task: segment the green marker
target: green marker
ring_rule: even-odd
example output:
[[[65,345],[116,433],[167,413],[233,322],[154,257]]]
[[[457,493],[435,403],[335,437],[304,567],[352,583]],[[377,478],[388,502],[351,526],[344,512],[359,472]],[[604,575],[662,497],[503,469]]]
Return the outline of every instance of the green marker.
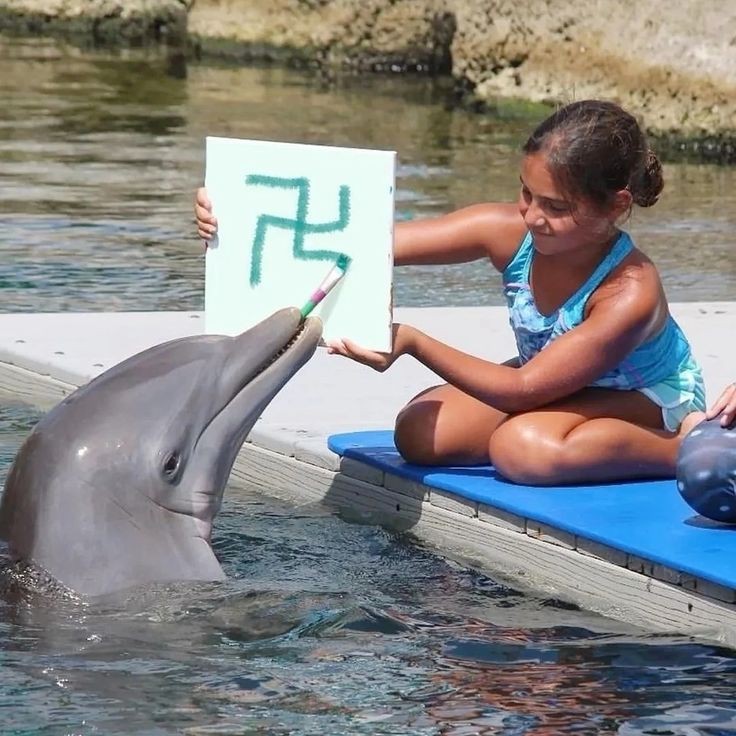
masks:
[[[304,320],[313,310],[337,284],[344,276],[350,264],[351,260],[349,256],[341,254],[337,261],[315,291],[310,297],[300,311]]]

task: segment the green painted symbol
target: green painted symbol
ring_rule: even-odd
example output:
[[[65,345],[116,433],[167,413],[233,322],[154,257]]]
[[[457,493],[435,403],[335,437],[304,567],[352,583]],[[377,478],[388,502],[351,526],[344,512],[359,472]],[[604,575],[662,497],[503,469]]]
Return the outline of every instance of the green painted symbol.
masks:
[[[334,262],[339,258],[348,255],[337,251],[332,251],[324,249],[306,250],[304,246],[305,236],[309,234],[319,234],[344,231],[350,220],[350,188],[344,184],[339,187],[339,212],[337,220],[321,223],[307,222],[311,181],[304,177],[294,178],[285,178],[260,175],[248,175],[245,180],[246,185],[261,186],[284,189],[297,189],[297,210],[295,219],[265,214],[259,215],[252,247],[252,257],[250,273],[250,285],[255,286],[261,282],[263,253],[268,227],[275,227],[293,231],[293,256],[299,260],[317,260]]]

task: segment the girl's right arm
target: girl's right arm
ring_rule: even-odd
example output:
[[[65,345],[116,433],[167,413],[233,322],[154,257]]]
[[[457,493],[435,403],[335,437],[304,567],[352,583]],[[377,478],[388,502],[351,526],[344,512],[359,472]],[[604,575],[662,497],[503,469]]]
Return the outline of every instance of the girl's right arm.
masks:
[[[473,205],[439,217],[396,223],[394,230],[394,264],[399,265],[448,264],[466,262],[488,257],[498,270],[503,270],[510,260],[518,246],[525,231],[525,226],[516,204],[505,204],[490,203]],[[198,236],[207,242],[217,232],[217,222],[212,213],[212,206],[205,187],[196,190],[194,210]]]

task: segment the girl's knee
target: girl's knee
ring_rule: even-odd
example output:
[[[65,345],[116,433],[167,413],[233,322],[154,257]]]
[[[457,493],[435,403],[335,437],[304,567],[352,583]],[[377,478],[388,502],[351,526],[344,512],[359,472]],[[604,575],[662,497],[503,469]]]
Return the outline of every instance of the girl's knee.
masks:
[[[566,472],[566,464],[565,455],[561,444],[553,441],[548,437],[543,438],[532,428],[523,423],[509,420],[498,428],[491,437],[489,444],[489,453],[492,463],[497,471],[506,478],[516,483],[530,485],[549,485],[559,481]]]
[[[403,458],[409,463],[427,465],[452,464],[475,464],[488,462],[488,439],[499,420],[500,413],[447,385],[432,388],[420,394],[402,409],[396,420],[394,436],[396,446]]]
[[[398,451],[406,462],[414,464],[430,464],[434,463],[434,429],[436,421],[436,412],[432,412],[427,404],[420,403],[406,405],[399,414],[396,420],[394,431],[394,441]]]

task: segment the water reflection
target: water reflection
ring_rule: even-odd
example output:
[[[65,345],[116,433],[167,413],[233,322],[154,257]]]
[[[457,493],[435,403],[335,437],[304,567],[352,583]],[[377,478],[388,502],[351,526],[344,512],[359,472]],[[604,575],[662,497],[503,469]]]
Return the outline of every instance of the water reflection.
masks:
[[[194,237],[191,210],[193,189],[202,181],[204,136],[219,135],[390,149],[398,151],[397,214],[399,218],[431,215],[481,200],[514,199],[518,181],[518,149],[536,117],[478,115],[448,107],[446,85],[416,78],[348,77],[326,87],[317,76],[276,68],[250,68],[189,65],[188,74],[173,73],[171,59],[150,52],[88,53],[50,41],[22,41],[0,38],[0,93],[5,103],[0,110],[0,223],[5,231],[3,281],[12,285],[3,309],[30,311],[89,309],[200,309],[203,303],[203,249]],[[732,299],[736,277],[733,231],[736,225],[736,168],[669,163],[665,198],[649,211],[636,211],[630,223],[634,236],[660,267],[670,299],[680,300]],[[484,263],[439,268],[413,267],[397,270],[394,296],[398,305],[464,305],[501,303],[500,278]]]

